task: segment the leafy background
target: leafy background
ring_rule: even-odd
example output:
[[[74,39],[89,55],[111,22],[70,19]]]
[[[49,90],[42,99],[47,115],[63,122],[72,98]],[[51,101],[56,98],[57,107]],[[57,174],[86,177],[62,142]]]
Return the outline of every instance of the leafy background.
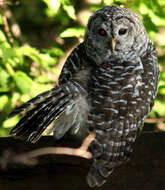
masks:
[[[146,1],[138,0],[80,0],[35,0],[31,1],[27,0],[14,1],[0,0],[0,136],[7,136],[12,127],[18,122],[19,116],[5,121],[8,114],[17,106],[38,94],[53,87],[57,84],[60,71],[68,55],[75,46],[82,41],[85,32],[85,28],[88,19],[92,12],[106,5],[116,5],[129,8],[141,15],[144,24],[158,51],[158,55],[161,74],[159,86],[159,91],[154,109],[146,121],[144,129],[147,130],[165,130],[165,56],[165,0],[159,0]]]

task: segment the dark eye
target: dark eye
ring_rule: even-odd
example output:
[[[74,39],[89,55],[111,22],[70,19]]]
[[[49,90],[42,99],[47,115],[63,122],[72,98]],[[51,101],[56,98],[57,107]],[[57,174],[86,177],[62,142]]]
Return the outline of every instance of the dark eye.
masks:
[[[127,30],[128,29],[121,28],[119,31],[119,35],[122,35],[126,34]]]
[[[103,29],[99,29],[98,33],[100,34],[98,35],[105,36],[106,36],[107,32]]]

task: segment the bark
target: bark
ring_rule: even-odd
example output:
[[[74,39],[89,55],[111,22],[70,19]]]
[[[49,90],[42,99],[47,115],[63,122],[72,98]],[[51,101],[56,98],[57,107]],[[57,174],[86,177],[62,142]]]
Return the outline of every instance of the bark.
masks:
[[[38,165],[24,166],[25,165],[11,163],[6,161],[12,159],[12,156],[39,148],[51,146],[61,146],[64,142],[55,143],[53,137],[42,137],[38,143],[32,144],[11,138],[0,138],[0,189],[7,190],[55,190],[86,190],[90,189],[87,184],[85,178],[92,161],[77,157],[53,155],[45,155],[38,158]],[[165,132],[157,132],[153,133],[142,133],[140,137],[137,140],[130,161],[117,168],[104,185],[96,189],[103,190],[164,190],[165,188]],[[67,146],[71,146],[70,142]]]

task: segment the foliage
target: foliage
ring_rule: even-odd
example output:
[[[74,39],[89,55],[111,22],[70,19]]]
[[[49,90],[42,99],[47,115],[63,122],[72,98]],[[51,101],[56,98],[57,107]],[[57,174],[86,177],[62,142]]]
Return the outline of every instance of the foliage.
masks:
[[[78,0],[35,0],[31,1],[27,0],[23,0],[16,4],[18,1],[12,1],[0,6],[0,71],[0,124],[0,136],[4,136],[8,134],[9,130],[17,123],[19,116],[3,122],[14,107],[19,105],[41,92],[51,88],[56,84],[54,77],[60,73],[55,66],[63,55],[67,48],[71,48],[71,43],[68,47],[68,41],[79,41],[85,32],[85,27],[80,24],[77,20],[77,14],[81,11]],[[165,32],[163,29],[165,26],[165,1],[163,0],[144,1],[140,0],[100,0],[100,4],[88,5],[90,12],[107,5],[117,5],[127,7],[140,14],[147,30],[152,39],[155,43],[158,50],[161,73],[159,88],[159,92],[154,109],[150,116],[153,117],[163,117],[165,113],[165,44],[162,43],[163,38],[157,39],[157,33],[161,35],[161,31]],[[17,35],[13,28],[16,27],[23,32]],[[6,16],[7,11],[11,12],[11,17]],[[85,4],[85,1],[81,1],[82,5]]]

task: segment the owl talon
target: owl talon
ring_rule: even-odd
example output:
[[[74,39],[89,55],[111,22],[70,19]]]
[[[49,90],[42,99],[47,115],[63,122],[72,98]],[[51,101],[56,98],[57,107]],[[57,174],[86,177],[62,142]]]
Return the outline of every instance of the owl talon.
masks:
[[[101,175],[100,174],[100,173],[97,169],[93,168],[91,168],[87,176],[87,182],[91,188],[92,187],[98,186],[99,187],[103,185],[106,181],[106,179]]]

